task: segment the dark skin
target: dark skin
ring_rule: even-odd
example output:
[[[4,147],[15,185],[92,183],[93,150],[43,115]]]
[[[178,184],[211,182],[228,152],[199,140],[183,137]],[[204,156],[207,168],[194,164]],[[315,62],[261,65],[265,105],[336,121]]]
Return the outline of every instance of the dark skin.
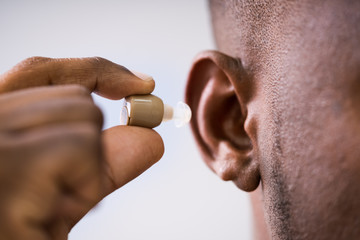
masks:
[[[0,239],[66,239],[71,228],[97,203],[104,197],[125,184],[140,174],[161,158],[164,148],[161,137],[153,130],[136,127],[118,126],[102,131],[102,114],[94,104],[90,95],[91,90],[109,99],[120,99],[128,95],[150,93],[154,87],[154,80],[145,76],[146,81],[142,80],[123,67],[101,58],[70,59],[31,58],[22,62],[0,77],[0,213]],[[130,152],[129,149],[138,149]]]
[[[360,189],[357,185],[360,181],[360,96],[359,70],[360,66],[360,3],[356,1],[263,1],[243,2],[235,1],[211,1],[210,6],[215,36],[219,51],[210,51],[199,54],[189,75],[186,99],[193,111],[192,128],[203,157],[208,166],[224,180],[231,180],[242,190],[251,192],[256,239],[360,239]],[[117,127],[101,133],[101,115],[84,88],[77,86],[57,86],[61,84],[79,84],[92,91],[113,99],[137,93],[150,93],[154,82],[145,83],[121,67],[100,59],[91,59],[90,64],[79,64],[79,59],[55,61],[31,58],[1,77],[0,83],[1,145],[1,217],[0,232],[5,239],[66,239],[70,228],[95,204],[104,196],[133,178],[159,159],[163,151],[162,139],[152,130],[128,127]],[[117,142],[132,144],[133,152],[124,151],[129,148]],[[57,85],[52,87],[34,88],[47,85]]]
[[[250,192],[254,215],[255,239],[360,239],[360,233],[360,147],[360,84],[359,80],[360,72],[360,3],[356,1],[261,1],[251,2],[210,0],[214,33],[219,51],[204,52],[197,57],[189,77],[186,98],[194,114],[191,125],[204,159],[210,168],[224,180],[231,180],[241,189]]]

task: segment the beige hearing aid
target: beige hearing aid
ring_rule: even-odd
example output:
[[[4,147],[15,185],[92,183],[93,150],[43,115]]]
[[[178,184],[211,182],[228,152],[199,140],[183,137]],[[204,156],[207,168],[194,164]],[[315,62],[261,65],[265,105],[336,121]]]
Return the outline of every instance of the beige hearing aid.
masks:
[[[191,111],[188,105],[182,102],[178,102],[177,106],[174,108],[168,105],[163,103],[161,99],[154,95],[151,94],[147,95],[133,95],[125,98],[125,101],[123,101],[120,118],[120,125],[142,126],[141,127],[153,128],[159,125],[163,122],[171,120],[174,120],[175,126],[180,127],[184,125],[190,121],[191,117]]]

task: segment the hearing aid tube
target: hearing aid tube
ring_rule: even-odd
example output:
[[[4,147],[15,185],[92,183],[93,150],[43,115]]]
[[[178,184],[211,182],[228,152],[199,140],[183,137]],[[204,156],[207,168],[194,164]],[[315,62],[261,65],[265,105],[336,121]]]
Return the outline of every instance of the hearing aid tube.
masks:
[[[125,100],[123,103],[120,116],[120,124],[122,125],[139,126],[143,127],[152,128],[159,126],[163,122],[171,120],[174,120],[175,126],[180,127],[184,125],[190,121],[191,117],[191,111],[188,105],[182,102],[178,102],[177,107],[172,107],[166,104],[158,97],[149,93],[148,95],[133,95],[125,98]]]

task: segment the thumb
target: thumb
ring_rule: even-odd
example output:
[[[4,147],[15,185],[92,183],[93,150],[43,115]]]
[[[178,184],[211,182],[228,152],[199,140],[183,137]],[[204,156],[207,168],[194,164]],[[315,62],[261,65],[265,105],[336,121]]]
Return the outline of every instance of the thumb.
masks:
[[[151,77],[141,74],[137,76],[124,67],[102,58],[97,57],[89,58],[70,58],[56,59],[40,57],[32,57],[21,62],[13,68],[4,74],[0,76],[0,93],[12,91],[32,87],[54,85],[77,84],[84,86],[90,91],[110,99],[120,99],[126,96],[136,94],[148,94],[153,91],[155,84]]]
[[[164,146],[160,135],[151,129],[129,126],[117,126],[104,131],[102,137],[103,148],[105,160],[104,162],[105,170],[100,172],[102,181],[102,191],[96,200],[97,202],[125,184],[135,178],[149,168],[161,158],[164,152]],[[69,229],[73,227],[86,213],[91,208],[83,205],[83,212],[77,213],[69,219],[67,224]]]
[[[149,168],[161,158],[164,152],[164,144],[159,134],[151,129],[129,126],[117,126],[112,128],[108,129],[103,132],[103,146],[106,163],[106,169],[104,174],[105,184],[105,195],[109,194],[118,188],[135,178]]]

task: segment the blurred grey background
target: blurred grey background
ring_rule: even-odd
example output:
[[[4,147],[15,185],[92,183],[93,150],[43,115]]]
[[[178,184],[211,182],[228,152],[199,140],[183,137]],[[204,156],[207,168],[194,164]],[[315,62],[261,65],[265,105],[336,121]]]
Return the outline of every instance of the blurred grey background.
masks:
[[[0,1],[0,73],[4,72],[20,61],[31,56],[62,57],[78,57],[101,56],[131,69],[152,75],[156,82],[155,93],[171,106],[183,98],[186,79],[193,58],[199,51],[214,48],[208,12],[207,2],[203,0],[161,1],[132,0],[104,1],[22,1]],[[121,239],[130,240],[150,239],[165,240],[190,239],[188,240],[251,239],[252,228],[248,195],[240,191],[230,182],[223,182],[210,171],[201,160],[188,126],[178,129],[170,121],[156,128],[163,138],[166,150],[160,162],[136,179],[106,198],[79,223],[71,232],[69,240]],[[94,95],[94,99],[104,112],[105,118],[104,129],[118,124],[120,101],[110,101]]]

